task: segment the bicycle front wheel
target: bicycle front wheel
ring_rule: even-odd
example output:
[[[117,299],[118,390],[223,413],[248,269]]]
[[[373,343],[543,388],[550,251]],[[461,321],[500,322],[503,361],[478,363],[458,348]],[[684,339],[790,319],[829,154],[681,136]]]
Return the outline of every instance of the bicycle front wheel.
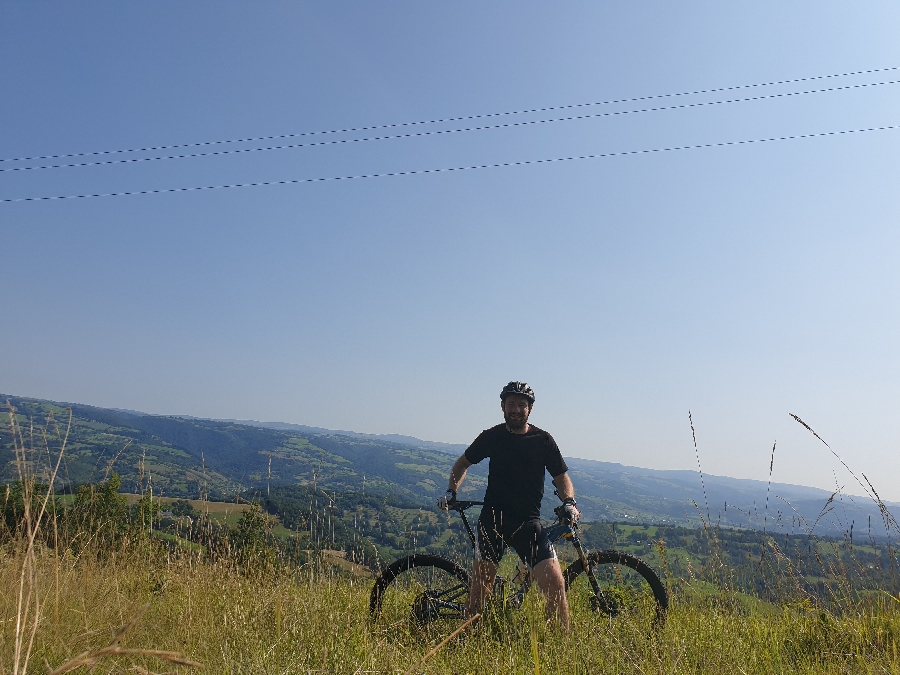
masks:
[[[655,571],[640,558],[620,551],[608,550],[591,552],[587,557],[589,567],[600,588],[599,594],[594,591],[580,559],[574,562],[563,572],[567,592],[572,591],[574,596],[585,598],[593,610],[611,616],[627,615],[638,621],[646,621],[654,625],[660,625],[664,622],[669,603],[667,591]]]
[[[469,585],[469,574],[453,561],[436,555],[416,554],[396,561],[383,570],[376,579],[370,597],[370,615],[372,619],[390,625],[408,622],[424,625],[440,620],[458,620],[462,618]]]

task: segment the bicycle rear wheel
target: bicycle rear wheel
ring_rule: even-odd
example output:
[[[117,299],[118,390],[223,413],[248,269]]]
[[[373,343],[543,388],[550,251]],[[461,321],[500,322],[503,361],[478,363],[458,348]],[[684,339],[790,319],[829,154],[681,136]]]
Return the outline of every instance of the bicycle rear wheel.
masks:
[[[646,621],[654,626],[664,624],[669,602],[665,586],[651,567],[639,558],[619,550],[593,551],[587,557],[590,568],[601,589],[599,597],[592,589],[580,559],[574,562],[563,572],[567,592],[572,591],[572,596],[586,599],[593,610],[612,616],[629,616],[638,621]]]
[[[469,574],[453,561],[436,555],[416,554],[396,561],[382,571],[376,579],[370,595],[370,615],[372,619],[391,625],[406,622],[412,622],[422,625],[445,619],[458,620],[462,617],[469,586]]]

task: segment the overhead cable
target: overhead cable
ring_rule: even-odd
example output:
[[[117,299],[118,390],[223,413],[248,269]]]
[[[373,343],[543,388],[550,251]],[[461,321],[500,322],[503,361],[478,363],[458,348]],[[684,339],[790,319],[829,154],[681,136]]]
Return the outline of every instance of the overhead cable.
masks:
[[[669,98],[714,93],[744,89],[854,76],[900,70],[898,66],[782,80],[674,93],[669,93],[586,103],[573,104],[491,113],[418,121],[328,130],[210,141],[136,148],[12,158],[0,158],[0,162],[27,161],[141,152],[145,152],[233,143],[252,142],[331,134],[365,131],[487,118],[501,116],[525,114],[558,110]]]
[[[721,142],[595,154],[557,158],[518,161],[457,167],[413,170],[393,172],[271,181],[163,189],[72,195],[0,199],[0,203],[45,201],[157,194],[209,190],[294,184],[374,178],[450,172],[541,164],[635,155],[764,143],[891,130],[899,129],[900,125],[876,127],[746,140]]]
[[[66,164],[8,168],[0,169],[0,172],[11,172],[149,162],[156,161],[259,152],[329,145],[345,144],[449,134],[552,123],[614,116],[692,108],[797,96],[887,85],[898,84],[900,80],[870,83],[795,92],[789,92],[726,100],[703,102],[648,108],[555,118],[435,131],[413,132],[405,134],[282,145],[257,148],[248,148],[155,157],[149,157]]]

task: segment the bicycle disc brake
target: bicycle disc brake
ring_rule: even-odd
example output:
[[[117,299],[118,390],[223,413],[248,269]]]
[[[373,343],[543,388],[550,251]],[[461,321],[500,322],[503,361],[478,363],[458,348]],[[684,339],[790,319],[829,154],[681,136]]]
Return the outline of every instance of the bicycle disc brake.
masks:
[[[414,601],[411,608],[413,617],[418,623],[426,623],[437,620],[440,616],[440,612],[441,604],[439,599],[433,596],[431,591],[427,590],[419,594]]]
[[[618,615],[620,610],[615,600],[606,595],[601,590],[595,595],[591,596],[590,601],[592,610],[596,612],[601,612],[611,617],[614,617]]]

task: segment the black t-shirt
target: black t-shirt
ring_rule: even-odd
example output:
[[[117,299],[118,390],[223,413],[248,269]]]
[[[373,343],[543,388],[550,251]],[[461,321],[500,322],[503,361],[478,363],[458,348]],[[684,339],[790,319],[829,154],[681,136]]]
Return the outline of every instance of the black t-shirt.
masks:
[[[488,484],[485,496],[485,505],[501,512],[507,519],[524,520],[540,517],[540,506],[543,495],[545,468],[554,479],[568,470],[555,441],[550,434],[532,425],[526,434],[516,434],[509,432],[503,423],[481,433],[465,452],[466,459],[474,465],[490,457]]]

